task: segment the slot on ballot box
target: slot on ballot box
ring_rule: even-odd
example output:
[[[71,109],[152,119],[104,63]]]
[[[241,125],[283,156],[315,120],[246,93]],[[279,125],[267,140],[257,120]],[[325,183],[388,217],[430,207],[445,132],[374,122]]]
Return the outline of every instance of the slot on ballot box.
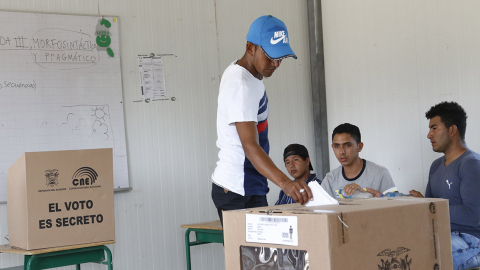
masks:
[[[9,237],[9,244],[13,247],[28,250],[93,243],[115,240],[114,215],[113,168],[112,149],[91,149],[87,150],[52,151],[46,152],[26,152],[9,168],[7,176],[7,202]]]

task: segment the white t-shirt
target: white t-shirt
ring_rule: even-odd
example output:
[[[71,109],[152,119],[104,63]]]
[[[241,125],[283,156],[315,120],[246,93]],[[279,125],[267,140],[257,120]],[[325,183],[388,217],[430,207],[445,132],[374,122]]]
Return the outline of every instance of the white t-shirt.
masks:
[[[218,155],[219,159],[217,166],[212,176],[212,181],[216,184],[233,192],[244,196],[259,195],[264,195],[268,193],[268,186],[267,179],[257,171],[246,157],[239,137],[235,125],[236,122],[255,122],[258,133],[258,140],[259,144],[267,154],[269,153],[268,130],[268,100],[263,81],[256,78],[247,70],[241,66],[237,65],[235,61],[227,67],[223,74],[220,84],[218,100],[217,121],[217,132],[218,138],[216,144],[220,150]]]

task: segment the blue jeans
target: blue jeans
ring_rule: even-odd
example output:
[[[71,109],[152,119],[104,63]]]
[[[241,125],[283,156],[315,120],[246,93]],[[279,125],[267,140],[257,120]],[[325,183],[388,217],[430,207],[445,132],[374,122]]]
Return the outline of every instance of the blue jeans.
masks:
[[[456,231],[451,233],[452,254],[453,260],[453,270],[461,270],[474,268],[480,266],[480,239],[477,238],[469,234],[457,232]]]

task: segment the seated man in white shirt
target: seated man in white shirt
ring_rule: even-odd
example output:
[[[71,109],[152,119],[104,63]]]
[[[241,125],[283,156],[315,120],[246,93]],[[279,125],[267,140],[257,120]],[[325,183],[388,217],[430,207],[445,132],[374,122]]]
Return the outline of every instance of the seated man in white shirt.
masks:
[[[341,191],[342,189],[346,196],[351,196],[357,189],[361,192],[367,191],[375,197],[380,197],[382,193],[398,191],[387,169],[372,162],[358,157],[363,148],[360,131],[358,127],[347,122],[336,127],[332,134],[332,148],[338,161],[342,164],[327,174],[323,180],[321,185],[333,198],[344,198]]]

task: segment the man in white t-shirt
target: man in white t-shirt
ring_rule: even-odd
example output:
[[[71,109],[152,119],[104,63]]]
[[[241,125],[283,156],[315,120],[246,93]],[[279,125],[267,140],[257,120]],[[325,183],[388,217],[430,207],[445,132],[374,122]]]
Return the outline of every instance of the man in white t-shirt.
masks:
[[[220,84],[217,115],[217,145],[220,149],[217,166],[212,176],[212,198],[222,222],[222,211],[256,207],[267,206],[266,195],[269,191],[267,178],[279,186],[288,195],[294,198],[294,200],[303,204],[312,198],[311,192],[306,184],[290,180],[283,172],[278,169],[269,157],[268,126],[268,100],[263,81],[263,77],[270,77],[279,66],[283,58],[291,57],[296,58],[289,44],[289,38],[286,26],[282,21],[270,15],[265,15],[255,20],[250,27],[247,37],[246,52],[242,58],[231,63],[224,72]]]

